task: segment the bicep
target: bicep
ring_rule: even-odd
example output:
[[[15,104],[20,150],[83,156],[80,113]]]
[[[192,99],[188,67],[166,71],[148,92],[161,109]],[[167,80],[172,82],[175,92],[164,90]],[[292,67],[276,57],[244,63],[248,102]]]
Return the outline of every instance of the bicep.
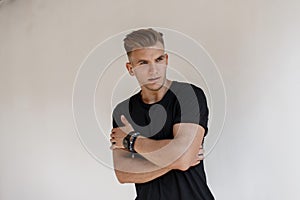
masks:
[[[193,123],[178,123],[173,126],[173,131],[174,139],[178,141],[181,145],[185,146],[185,150],[183,154],[183,156],[188,156],[189,158],[196,155],[198,153],[202,143],[204,137],[205,129],[200,125]]]
[[[208,123],[208,118],[209,112],[205,95],[202,89],[198,88],[194,88],[195,93],[191,92],[187,92],[192,89],[191,88],[187,88],[187,90],[184,90],[181,95],[182,95],[181,100],[176,102],[174,106],[174,111],[173,124],[186,123],[197,124],[204,128],[204,137],[207,133],[208,129],[207,125]]]

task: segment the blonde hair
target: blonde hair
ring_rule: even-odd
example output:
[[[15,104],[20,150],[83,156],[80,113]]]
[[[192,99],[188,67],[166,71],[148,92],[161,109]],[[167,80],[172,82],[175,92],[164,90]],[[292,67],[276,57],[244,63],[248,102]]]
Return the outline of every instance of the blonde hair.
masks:
[[[159,42],[164,46],[163,34],[151,28],[147,28],[149,29],[140,29],[132,32],[127,35],[126,36],[123,41],[124,41],[124,47],[126,51],[128,56],[130,56],[130,53],[135,50],[138,49],[153,46],[158,42]]]

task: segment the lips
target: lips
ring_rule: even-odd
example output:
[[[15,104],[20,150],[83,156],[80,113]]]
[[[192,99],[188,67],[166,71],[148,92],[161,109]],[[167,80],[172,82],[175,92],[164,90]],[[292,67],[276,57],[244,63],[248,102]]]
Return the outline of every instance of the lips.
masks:
[[[156,77],[152,78],[149,78],[148,81],[155,81],[159,79],[161,77]]]

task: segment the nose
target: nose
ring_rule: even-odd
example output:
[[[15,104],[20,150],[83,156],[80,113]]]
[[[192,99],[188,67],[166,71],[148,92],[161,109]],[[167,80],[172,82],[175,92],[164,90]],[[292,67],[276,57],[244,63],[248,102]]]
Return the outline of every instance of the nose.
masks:
[[[157,70],[157,65],[155,63],[151,63],[150,65],[149,63],[149,72],[150,74],[154,74],[157,73],[158,69]]]

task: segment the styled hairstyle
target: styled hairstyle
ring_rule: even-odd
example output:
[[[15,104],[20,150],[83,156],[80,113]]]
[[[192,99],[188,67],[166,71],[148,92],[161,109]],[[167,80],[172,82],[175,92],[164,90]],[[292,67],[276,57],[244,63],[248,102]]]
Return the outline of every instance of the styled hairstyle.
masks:
[[[159,42],[164,46],[163,34],[151,28],[147,28],[149,29],[140,29],[127,34],[123,41],[124,41],[124,47],[126,51],[128,56],[130,56],[130,53],[135,50],[138,49],[153,46],[158,42]]]

